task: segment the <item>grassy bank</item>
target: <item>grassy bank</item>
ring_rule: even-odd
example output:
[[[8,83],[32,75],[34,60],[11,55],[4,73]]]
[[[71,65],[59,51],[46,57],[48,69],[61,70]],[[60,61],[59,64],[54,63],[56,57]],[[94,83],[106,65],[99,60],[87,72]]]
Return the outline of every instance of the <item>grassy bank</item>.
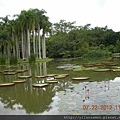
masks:
[[[48,62],[54,59],[50,58],[47,58],[45,59],[36,59],[36,63],[39,62]],[[20,59],[19,61],[18,59],[18,64],[29,63],[29,60],[24,60]],[[9,63],[7,60],[6,65],[10,65],[10,61]]]

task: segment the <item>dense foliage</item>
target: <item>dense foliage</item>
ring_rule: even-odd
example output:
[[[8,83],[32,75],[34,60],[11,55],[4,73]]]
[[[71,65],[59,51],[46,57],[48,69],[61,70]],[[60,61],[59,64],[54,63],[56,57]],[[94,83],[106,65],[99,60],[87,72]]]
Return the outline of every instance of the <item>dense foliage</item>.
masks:
[[[111,29],[108,29],[107,26],[101,28],[101,27],[90,28],[92,27],[90,26],[92,25],[88,24],[84,26],[76,26],[72,23],[61,20],[59,23],[55,23],[53,26],[53,30],[55,27],[56,29],[53,35],[47,39],[47,51],[49,57],[59,57],[57,58],[64,57],[93,57],[103,57],[111,55],[111,53],[118,52],[120,52],[120,32],[115,32]],[[67,28],[66,26],[67,24]],[[69,25],[71,26],[68,26]]]
[[[91,24],[87,24],[83,26],[77,26],[76,27],[75,22],[67,22],[64,20],[60,20],[60,22],[52,24],[49,20],[49,19],[50,18],[45,15],[46,11],[42,9],[43,10],[34,9],[30,9],[27,11],[23,10],[19,15],[14,15],[14,19],[10,20],[8,15],[5,17],[1,17],[0,20],[0,53],[2,56],[6,55],[6,59],[5,57],[4,60],[1,60],[2,64],[4,63],[5,59],[7,60],[11,60],[11,56],[15,56],[18,58],[16,59],[21,59],[26,60],[26,59],[35,61],[36,58],[40,59],[42,58],[46,58],[46,56],[52,58],[60,58],[81,57],[103,57],[108,56],[112,53],[120,52],[120,32],[115,32],[111,29],[108,29],[107,26],[103,27],[99,27],[91,28]],[[35,56],[33,58],[32,52]]]

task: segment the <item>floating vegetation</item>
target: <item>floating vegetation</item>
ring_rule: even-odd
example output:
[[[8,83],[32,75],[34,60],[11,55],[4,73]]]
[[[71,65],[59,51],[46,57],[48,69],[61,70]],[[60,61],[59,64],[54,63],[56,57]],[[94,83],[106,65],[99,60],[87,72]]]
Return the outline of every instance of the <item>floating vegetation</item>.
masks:
[[[2,83],[4,84],[0,84],[0,87],[4,87],[11,86],[15,85],[15,83]]]
[[[72,80],[88,80],[90,78],[88,77],[75,77],[77,78],[72,78]]]
[[[79,65],[69,64],[65,64],[61,66],[57,66],[56,68],[66,68],[64,69],[69,68],[76,68],[81,67]]]
[[[39,84],[32,84],[33,87],[45,87],[49,85],[49,83],[43,83]]]
[[[111,69],[112,72],[120,72],[120,69]]]
[[[16,75],[18,73],[14,72],[6,72],[2,74],[6,75]]]
[[[58,81],[48,80],[50,81],[47,81],[45,82],[51,84],[58,83]]]
[[[19,80],[15,81],[11,81],[16,84],[20,83],[24,83],[28,80]]]
[[[60,79],[68,77],[65,75],[58,75],[54,77],[56,78],[54,79]]]
[[[94,64],[94,66],[105,66],[105,64],[97,63],[98,64]]]
[[[68,74],[61,74],[59,75],[66,76],[66,77],[70,75]]]
[[[35,78],[46,78],[46,76],[35,76]]]
[[[9,69],[8,70],[4,70],[4,72],[15,72],[15,70]]]
[[[96,69],[92,71],[96,72],[107,72],[112,70],[109,69]]]
[[[22,79],[31,78],[33,76],[18,76],[18,78]]]
[[[17,73],[21,73],[25,72],[25,70],[16,70]]]
[[[93,67],[95,65],[93,64],[83,64],[84,67]]]

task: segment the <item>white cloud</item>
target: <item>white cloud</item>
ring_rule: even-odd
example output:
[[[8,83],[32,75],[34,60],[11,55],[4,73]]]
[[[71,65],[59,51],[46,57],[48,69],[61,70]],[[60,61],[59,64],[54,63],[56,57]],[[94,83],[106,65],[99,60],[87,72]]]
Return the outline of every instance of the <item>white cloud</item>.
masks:
[[[119,24],[120,19],[119,14],[120,8],[119,6],[120,0],[0,0],[0,12],[0,16],[10,15],[19,14],[24,8],[24,10],[28,10],[30,8],[34,8],[43,9],[47,11],[47,15],[50,19],[51,22],[58,22],[62,19],[66,20],[67,21],[72,21],[70,22],[76,21],[76,24],[79,25],[84,25],[90,23],[93,27],[97,26],[100,27],[104,27],[107,25],[109,29],[113,29],[115,31],[120,31]]]

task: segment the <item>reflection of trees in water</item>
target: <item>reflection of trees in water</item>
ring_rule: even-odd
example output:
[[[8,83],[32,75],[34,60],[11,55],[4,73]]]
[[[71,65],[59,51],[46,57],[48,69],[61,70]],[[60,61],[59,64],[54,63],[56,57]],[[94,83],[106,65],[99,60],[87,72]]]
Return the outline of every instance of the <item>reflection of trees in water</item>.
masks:
[[[11,108],[12,110],[16,109],[14,107],[15,104],[22,105],[22,108],[17,108],[20,109],[25,109],[27,114],[34,113],[32,114],[36,114],[46,111],[44,110],[49,110],[50,108],[49,106],[52,101],[52,97],[56,94],[52,90],[53,87],[47,86],[49,87],[43,88],[33,88],[32,91],[32,95],[29,88],[26,88],[25,84],[29,84],[29,79],[28,82],[23,84],[18,84],[12,87],[1,88],[0,92],[1,102],[5,104],[5,108]]]
[[[18,84],[14,85],[16,86],[0,88],[0,92],[1,102],[5,104],[4,108],[10,108],[14,110],[15,109],[14,106],[16,105],[20,105],[23,107],[18,107],[18,109],[25,109],[27,114],[34,113],[32,114],[37,114],[50,109],[49,106],[52,101],[52,97],[56,94],[52,90],[53,87],[49,86],[45,88],[33,88],[32,85],[33,81],[34,83],[35,78],[34,78],[36,74],[38,75],[42,75],[42,73],[47,74],[47,72],[46,63],[42,64],[43,63],[38,63],[35,65],[30,65],[28,64],[18,67],[18,69],[26,69],[29,71],[27,72],[18,74],[17,76],[24,75],[32,75],[32,78],[28,79],[26,83]],[[8,79],[12,82],[14,79],[12,77],[8,77],[4,80]],[[5,75],[4,78],[0,77],[2,78],[1,82],[5,77]]]

